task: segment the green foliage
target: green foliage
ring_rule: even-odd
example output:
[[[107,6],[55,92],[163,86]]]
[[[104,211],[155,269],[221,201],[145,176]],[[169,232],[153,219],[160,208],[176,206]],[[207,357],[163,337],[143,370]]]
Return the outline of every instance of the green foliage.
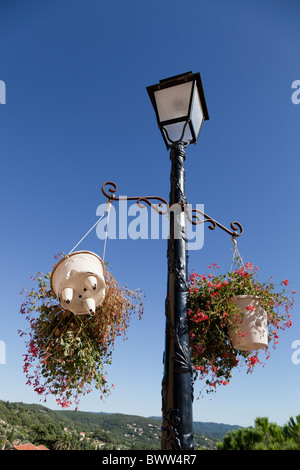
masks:
[[[8,447],[12,445],[12,439],[20,440],[21,444],[30,442],[35,445],[43,445],[52,450],[66,449],[85,450],[110,450],[117,448],[126,450],[133,449],[160,449],[160,420],[153,418],[144,418],[139,416],[85,412],[67,410],[53,411],[41,405],[33,405],[0,401],[0,447]],[[205,449],[234,450],[300,450],[300,414],[294,418],[290,418],[288,422],[281,427],[264,417],[256,418],[254,427],[241,428],[213,423],[194,423],[194,431],[195,450]],[[221,431],[223,435],[223,441],[217,442],[213,436],[217,436]],[[85,432],[85,437],[80,436],[80,432]],[[224,435],[227,428],[232,429]],[[206,436],[202,431],[206,430]]]
[[[156,450],[160,449],[161,423],[158,418],[146,418],[132,415],[97,413],[66,410],[55,411],[40,405],[32,405],[21,403],[12,403],[0,401],[0,418],[3,422],[0,426],[0,440],[2,445],[11,446],[12,442],[8,442],[8,437],[14,431],[16,439],[23,443],[30,442],[35,445],[44,444],[48,449],[105,450],[120,449],[124,450],[135,449]],[[200,429],[194,433],[195,449],[205,448],[210,449],[215,449],[217,439],[212,436],[206,436]],[[218,432],[218,425],[214,425],[211,433]],[[85,432],[85,437],[79,434]],[[206,422],[206,429],[210,429]]]
[[[256,418],[254,427],[250,427],[228,432],[224,437],[222,442],[217,443],[218,450],[300,450],[300,414],[295,419],[290,418],[289,422],[282,427],[279,426],[275,423],[269,422],[268,418],[264,417]]]

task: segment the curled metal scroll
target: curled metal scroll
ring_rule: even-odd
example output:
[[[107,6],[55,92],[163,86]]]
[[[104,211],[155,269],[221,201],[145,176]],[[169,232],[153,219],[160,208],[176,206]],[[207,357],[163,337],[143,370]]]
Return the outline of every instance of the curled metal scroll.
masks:
[[[114,182],[108,181],[102,185],[102,193],[107,197],[109,201],[129,200],[133,200],[137,201],[137,205],[141,208],[145,207],[144,203],[148,204],[152,208],[157,212],[162,215],[167,214],[168,212],[168,202],[164,199],[160,197],[156,196],[151,196],[129,197],[125,196],[117,197],[116,198],[115,193],[117,189],[117,185]],[[108,187],[109,195],[105,189],[105,187],[109,185],[113,187],[109,188]],[[150,201],[152,200],[161,201],[157,204],[154,204]],[[165,205],[165,210],[163,210],[163,205]]]
[[[157,196],[150,196],[128,197],[125,196],[117,197],[115,195],[117,189],[117,185],[111,181],[107,181],[102,186],[102,193],[109,201],[132,200],[137,201],[137,205],[142,208],[144,208],[146,203],[157,212],[162,215],[169,214],[169,205],[167,201],[161,197]],[[194,225],[207,222],[211,225],[207,226],[210,230],[214,230],[217,226],[230,235],[235,239],[241,235],[244,231],[242,226],[239,222],[235,221],[230,224],[231,230],[225,227],[214,219],[198,209],[189,210],[187,203],[183,203],[182,209],[186,214],[188,221]],[[151,203],[152,200],[161,201],[156,204]],[[164,204],[165,209],[162,208]]]
[[[207,227],[211,230],[214,230],[217,226],[223,230],[234,238],[239,237],[244,231],[242,226],[238,221],[234,221],[230,224],[231,230],[225,227],[214,219],[207,215],[203,212],[197,209],[189,210],[188,208],[188,204],[185,204],[185,212],[190,223],[197,225],[201,223],[209,222],[211,224]],[[197,214],[200,214],[203,218],[202,220]]]

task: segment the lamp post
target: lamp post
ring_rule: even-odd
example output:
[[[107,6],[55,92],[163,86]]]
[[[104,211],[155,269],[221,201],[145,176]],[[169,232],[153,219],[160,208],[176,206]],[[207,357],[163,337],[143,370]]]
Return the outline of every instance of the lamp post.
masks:
[[[170,152],[171,166],[169,208],[180,208],[170,211],[170,227],[167,256],[168,260],[168,270],[167,295],[165,309],[166,320],[165,335],[164,374],[162,384],[162,435],[161,446],[163,450],[193,449],[193,415],[192,411],[193,397],[192,369],[191,364],[187,310],[188,293],[186,230],[184,209],[186,201],[185,190],[185,173],[184,169],[185,153],[185,147],[190,143],[196,143],[203,121],[209,119],[200,74],[189,73],[162,80],[157,85],[146,87],[156,114],[158,125],[166,145]]]
[[[145,207],[145,203],[161,214],[169,213],[170,219],[170,226],[167,255],[168,261],[168,271],[167,294],[165,309],[166,322],[165,331],[164,372],[162,383],[162,427],[161,450],[190,450],[194,449],[193,434],[193,416],[192,412],[193,398],[193,387],[187,312],[188,304],[188,294],[186,220],[195,225],[209,221],[209,229],[213,230],[218,227],[230,234],[233,240],[244,232],[242,226],[236,221],[231,223],[231,230],[225,227],[215,220],[197,209],[189,211],[185,193],[185,174],[184,170],[185,148],[191,143],[196,144],[203,121],[209,119],[200,73],[188,73],[162,80],[157,85],[149,86],[147,90],[155,111],[157,122],[167,148],[170,152],[171,165],[169,206],[166,200],[158,196],[125,197],[129,200],[137,200],[137,204],[141,207]],[[117,201],[122,199],[115,195],[117,187],[113,181],[106,181],[102,187],[102,193],[111,201]],[[152,200],[160,201],[153,205]],[[167,211],[163,211],[163,206],[167,207]]]

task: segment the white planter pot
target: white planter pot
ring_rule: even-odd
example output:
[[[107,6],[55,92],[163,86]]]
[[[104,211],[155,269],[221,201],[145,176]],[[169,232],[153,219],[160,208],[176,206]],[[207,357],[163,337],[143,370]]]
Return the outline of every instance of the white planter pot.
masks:
[[[57,263],[52,272],[50,279],[50,285],[53,292],[58,299],[62,308],[71,311],[76,315],[91,314],[95,312],[97,306],[101,305],[105,296],[105,291],[104,268],[102,260],[94,253],[87,251],[78,251],[66,256]]]
[[[268,346],[268,332],[267,313],[262,307],[260,303],[259,297],[247,295],[240,295],[231,300],[237,305],[243,315],[237,320],[234,327],[229,328],[229,334],[233,347],[236,349],[244,351],[256,350],[264,348]],[[255,308],[252,310],[247,310],[248,305]]]

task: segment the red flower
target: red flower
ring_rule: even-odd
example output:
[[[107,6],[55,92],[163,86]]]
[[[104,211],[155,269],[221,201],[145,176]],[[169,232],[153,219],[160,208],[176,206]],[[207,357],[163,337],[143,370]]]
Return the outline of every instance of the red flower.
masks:
[[[251,356],[253,357],[249,357],[249,366],[251,367],[255,365],[255,364],[260,362],[257,356]]]
[[[247,311],[254,311],[255,309],[255,307],[251,305],[248,305],[246,308]]]

